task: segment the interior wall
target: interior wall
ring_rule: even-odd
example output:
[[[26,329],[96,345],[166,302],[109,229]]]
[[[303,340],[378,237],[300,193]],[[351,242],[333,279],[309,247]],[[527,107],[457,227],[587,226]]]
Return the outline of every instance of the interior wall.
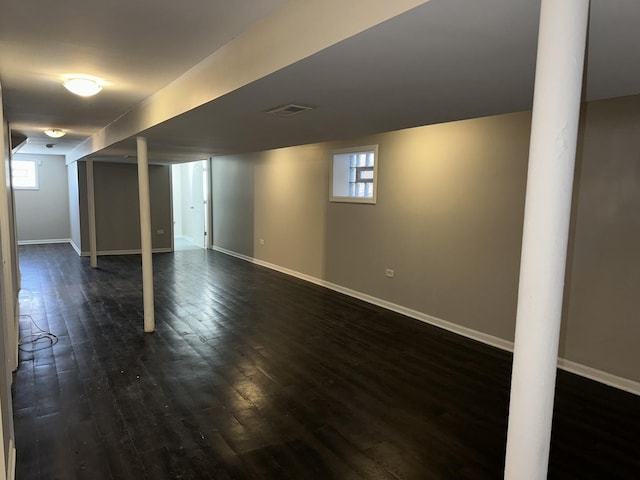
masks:
[[[172,186],[172,197],[173,219],[173,233],[175,237],[182,237],[182,200],[181,169],[179,163],[171,166],[172,178],[171,177]]]
[[[13,158],[17,160],[37,160],[38,166],[39,190],[16,189],[15,194],[18,241],[51,240],[68,240],[70,236],[69,196],[67,168],[65,164],[65,157],[60,155],[24,155],[16,154]]]
[[[281,266],[511,342],[514,335],[531,113],[524,112],[389,132],[358,139],[214,159],[214,245]],[[565,359],[640,383],[640,351],[635,346],[635,339],[640,338],[640,297],[636,292],[639,278],[640,204],[640,96],[589,103],[581,125],[572,240],[560,354]],[[328,173],[331,149],[379,144],[378,201],[376,205],[328,203]],[[306,234],[321,237],[324,230],[325,246],[310,242]],[[385,269],[394,269],[394,278],[385,277]]]
[[[640,350],[637,345],[640,334],[640,296],[638,292],[640,279],[640,95],[590,103],[586,106],[583,116],[581,153],[577,173],[574,213],[574,236],[568,262],[568,286],[565,296],[566,314],[560,352],[563,357],[640,382]]]
[[[503,339],[513,340],[524,202],[530,117],[527,112],[410,129],[378,135],[354,141],[353,146],[379,144],[377,205],[334,203],[329,204],[327,223],[327,280],[340,285]],[[394,278],[385,277],[386,268],[394,270]]]
[[[82,241],[81,234],[81,218],[79,200],[78,163],[79,162],[71,162],[67,167],[68,202],[69,210],[69,215],[70,235],[71,241],[77,251],[81,250]]]
[[[15,354],[17,350],[17,331],[15,306],[19,287],[15,266],[18,260],[13,247],[16,241],[15,234],[15,223],[13,199],[11,188],[10,150],[9,129],[8,125],[4,118],[1,87],[0,90],[0,123],[2,130],[0,134],[0,154],[2,158],[1,168],[4,170],[2,192],[2,217],[0,233],[0,265],[2,265],[2,281],[0,281],[0,330],[1,334],[0,343],[0,427],[2,439],[2,454],[0,458],[0,476],[7,476],[13,467],[14,449],[14,431],[11,386],[12,382],[12,371],[15,367]]]
[[[233,156],[215,157],[212,163],[213,233],[213,245],[228,250],[250,257],[254,257],[254,210],[255,202],[254,179],[254,162],[258,154]]]
[[[202,179],[202,165],[201,161],[178,164],[173,167],[180,171],[179,179],[180,181],[179,186],[181,193],[180,213],[181,221],[181,236],[193,244],[202,247],[204,243],[204,218],[203,203],[204,197],[201,199],[194,199],[195,192],[200,192],[201,188],[199,184],[194,190],[194,182]],[[197,174],[196,170],[200,171],[200,175]],[[194,173],[196,177],[194,180]]]
[[[96,218],[96,233],[97,249],[99,253],[127,253],[139,251],[141,247],[137,165],[105,162],[94,162],[94,187]],[[152,248],[171,250],[172,223],[171,218],[171,187],[169,166],[149,165],[152,235]],[[78,162],[79,198],[83,254],[89,253],[86,178],[86,162]],[[157,230],[164,230],[164,234],[158,234]]]
[[[182,223],[180,234],[189,241],[192,241],[191,232],[192,214],[189,208],[190,204],[190,194],[191,190],[190,173],[189,167],[184,164],[178,166],[180,173],[180,189],[182,193],[180,208],[180,212]]]
[[[149,165],[149,172],[150,191],[151,211],[152,241],[152,247],[158,249],[172,249],[172,242],[173,230],[171,208],[171,177],[170,166]],[[137,183],[137,165],[136,167],[136,185]],[[158,233],[159,230],[164,230],[162,234]],[[138,230],[140,230],[140,226],[138,222]]]
[[[254,257],[258,259],[318,278],[324,278],[326,224],[325,223],[329,190],[328,164],[326,160],[329,150],[326,145],[308,145],[300,147],[279,149],[258,154],[254,156]]]

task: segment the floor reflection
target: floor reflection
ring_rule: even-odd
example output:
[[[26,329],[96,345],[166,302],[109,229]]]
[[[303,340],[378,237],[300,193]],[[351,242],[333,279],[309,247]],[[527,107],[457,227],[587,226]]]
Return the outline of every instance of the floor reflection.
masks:
[[[140,256],[99,257],[99,269],[94,270],[67,245],[20,246],[23,287],[20,295],[21,313],[31,315],[39,327],[58,336],[55,346],[20,352],[20,366],[15,376],[14,403],[19,480],[88,478],[97,479],[185,478],[190,479],[494,479],[502,476],[511,355],[267,269],[212,251],[196,250],[154,255],[156,333],[143,334]],[[549,478],[637,478],[640,438],[640,399],[560,371]],[[25,317],[20,322],[23,337],[38,332]]]

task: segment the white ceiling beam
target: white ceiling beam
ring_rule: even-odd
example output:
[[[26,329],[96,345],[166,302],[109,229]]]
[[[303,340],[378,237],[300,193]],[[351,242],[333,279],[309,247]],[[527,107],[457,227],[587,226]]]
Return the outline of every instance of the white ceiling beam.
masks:
[[[369,0],[364,9],[361,0],[291,0],[216,52],[192,68],[183,75],[84,141],[67,155],[67,163],[78,160],[199,106],[207,103],[383,22],[429,1],[425,0]]]

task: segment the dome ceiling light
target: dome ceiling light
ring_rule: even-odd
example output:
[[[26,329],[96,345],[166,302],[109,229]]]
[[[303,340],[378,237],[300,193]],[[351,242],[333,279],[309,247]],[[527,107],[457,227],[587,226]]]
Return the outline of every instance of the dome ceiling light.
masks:
[[[73,74],[63,76],[63,86],[72,93],[84,97],[93,96],[101,91],[105,82],[100,78],[88,75]]]
[[[62,130],[58,129],[48,129],[43,132],[48,136],[52,138],[58,138],[62,137],[67,133]]]

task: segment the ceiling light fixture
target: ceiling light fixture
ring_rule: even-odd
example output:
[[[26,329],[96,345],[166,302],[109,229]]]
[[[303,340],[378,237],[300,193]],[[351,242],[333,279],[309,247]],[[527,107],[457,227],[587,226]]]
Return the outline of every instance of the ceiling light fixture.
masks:
[[[75,94],[84,97],[93,96],[101,91],[105,82],[100,78],[88,75],[71,74],[73,75],[67,75],[63,77],[63,84],[66,89]]]
[[[58,129],[48,129],[43,132],[48,136],[52,138],[58,138],[62,137],[67,133],[62,130]]]

